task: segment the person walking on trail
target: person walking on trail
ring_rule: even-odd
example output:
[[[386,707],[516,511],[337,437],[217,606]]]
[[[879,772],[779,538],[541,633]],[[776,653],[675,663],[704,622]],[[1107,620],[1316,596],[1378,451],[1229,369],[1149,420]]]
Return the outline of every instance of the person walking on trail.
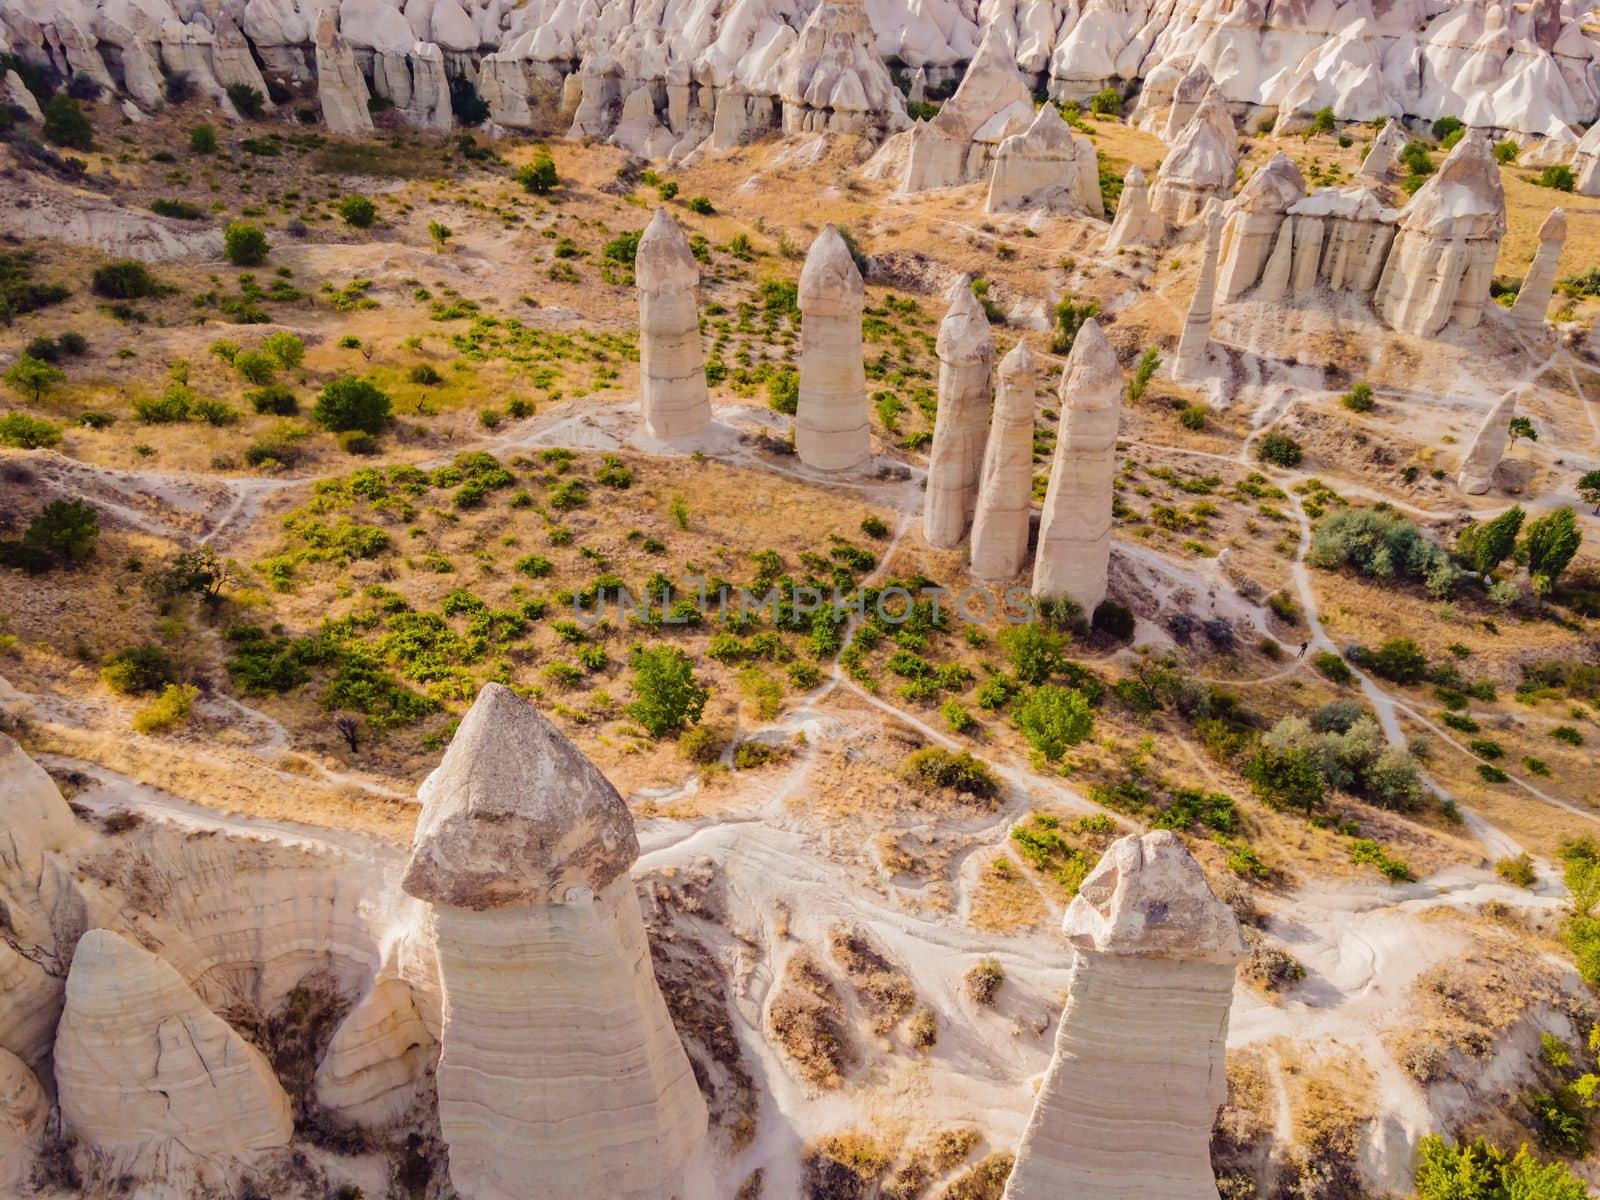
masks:
[[[1303,658],[1308,650],[1309,642],[1303,641],[1299,649],[1299,652],[1297,658]]]

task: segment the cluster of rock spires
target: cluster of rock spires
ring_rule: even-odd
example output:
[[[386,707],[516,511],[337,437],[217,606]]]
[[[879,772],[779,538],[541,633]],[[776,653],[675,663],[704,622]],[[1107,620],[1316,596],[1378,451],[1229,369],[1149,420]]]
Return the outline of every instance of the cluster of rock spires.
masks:
[[[333,1118],[376,1131],[424,1132],[435,1114],[417,1105],[431,1076],[453,1191],[465,1200],[513,1200],[534,1185],[549,1200],[702,1200],[713,1193],[706,1104],[658,987],[631,871],[639,852],[631,815],[615,788],[549,720],[507,688],[490,683],[467,712],[438,767],[420,788],[421,814],[401,883],[415,914],[399,931],[410,948],[385,950],[316,1065],[312,1096]],[[81,890],[76,862],[103,851],[40,768],[0,733],[0,887],[9,929],[0,961],[0,1189],[20,1181],[55,1115],[88,1176],[118,1188],[179,1195],[236,1190],[248,1171],[270,1170],[296,1139],[294,1104],[268,1058],[217,1012],[212,967],[266,983],[261,964],[183,955],[184,929],[124,921],[115,891]],[[1175,835],[1163,832],[1116,842],[1070,906],[1063,929],[1075,955],[1066,1012],[1007,1195],[1024,1199],[1094,1183],[1096,1196],[1212,1196],[1207,1140],[1218,1104],[1234,963],[1244,952],[1236,924]],[[1032,403],[1031,365],[1022,349],[1008,356],[1002,391]],[[309,962],[352,951],[302,926],[295,936]],[[235,920],[214,907],[196,921]]]
[[[826,0],[808,9],[749,0],[707,6],[642,6],[611,0],[582,5],[474,0],[233,0],[207,7],[190,0],[66,0],[57,6],[23,2],[0,9],[0,50],[51,64],[65,75],[81,72],[147,110],[161,104],[162,75],[183,71],[224,109],[229,83],[303,85],[316,76],[330,126],[344,133],[362,128],[351,65],[414,126],[449,127],[451,76],[473,83],[500,127],[613,138],[642,154],[681,156],[706,141],[723,148],[763,129],[893,134],[908,120],[888,62],[941,81],[999,59],[1027,91],[1077,99],[1139,79],[1157,106],[1172,98],[1182,119],[1159,130],[1175,136],[1205,88],[1183,90],[1196,67],[1214,77],[1221,102],[1257,121],[1265,113],[1290,130],[1326,106],[1341,120],[1458,115],[1470,125],[1549,140],[1559,154],[1577,151],[1585,190],[1600,188],[1594,146],[1576,132],[1600,116],[1600,45],[1583,30],[1584,7],[1569,0],[1539,0],[1524,10],[1504,0],[1412,0],[1386,8],[1364,0],[1268,1],[1244,15],[1223,0],[1188,0],[1156,10],[1122,0],[1091,6],[1011,0],[979,7],[956,0]],[[975,169],[954,151],[976,143],[983,158],[1027,126],[973,124],[964,103],[920,131],[917,160],[936,174]],[[325,13],[351,54],[325,54],[321,25]]]

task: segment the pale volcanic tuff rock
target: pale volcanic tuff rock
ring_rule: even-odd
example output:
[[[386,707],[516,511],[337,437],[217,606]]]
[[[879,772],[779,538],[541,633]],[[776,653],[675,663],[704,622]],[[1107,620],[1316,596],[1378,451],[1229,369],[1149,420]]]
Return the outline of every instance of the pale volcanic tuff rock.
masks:
[[[1575,177],[1575,191],[1586,196],[1600,196],[1600,120],[1583,134],[1575,150],[1571,167]]]
[[[438,45],[426,42],[415,42],[406,51],[392,50],[375,51],[373,58],[373,91],[391,103],[404,121],[414,128],[439,132],[449,131],[455,123],[444,54]]]
[[[1059,1024],[1054,1055],[1040,1089],[1004,1195],[1007,1200],[1056,1200],[1067,1195],[1099,1200],[1216,1200],[1209,1148],[1213,1123],[1226,1094],[1225,1047],[1236,966],[1248,953],[1233,911],[1212,893],[1200,868],[1174,832],[1160,831],[1121,839],[1109,848],[1068,909],[1062,931],[1074,951],[1066,1005]]]
[[[550,1200],[691,1198],[683,1180],[708,1128],[704,1102],[656,984],[643,923],[628,871],[639,853],[630,813],[611,784],[549,721],[503,686],[487,684],[464,719],[442,761],[420,790],[422,812],[403,888],[431,904],[444,1014],[437,1079],[440,1121],[455,1189],[474,1200],[522,1200],[532,1178]]]
[[[964,276],[956,283],[951,305],[940,325],[935,349],[940,362],[938,406],[930,455],[924,511],[924,536],[931,546],[948,549],[957,546],[965,534],[976,507],[978,482],[984,456],[991,397],[991,366],[995,347],[988,320],[973,291],[970,278]]]
[[[861,275],[839,231],[831,224],[824,227],[811,246],[798,282],[798,303],[802,316],[797,412],[795,420],[795,446],[802,463],[816,470],[839,471],[862,465],[870,455],[870,444],[861,323],[865,294]]]
[[[1053,211],[1101,217],[1104,209],[1098,181],[1098,164],[1094,145],[1087,137],[1075,137],[1054,104],[1044,104],[1027,130],[1004,139],[996,152],[986,204],[989,214],[1037,206]]]
[[[417,1007],[410,985],[395,975],[380,975],[339,1025],[327,1047],[314,1078],[317,1102],[344,1119],[369,1128],[380,1128],[401,1118],[417,1099],[419,1081],[435,1057],[436,1046]]]
[[[93,1147],[130,1163],[148,1162],[179,1149],[199,1159],[247,1160],[257,1153],[289,1144],[293,1129],[290,1103],[264,1056],[210,1010],[169,964],[114,932],[93,928],[79,940],[66,983],[66,1000],[55,1041],[55,1074],[61,1110],[67,1125]]]
[[[73,814],[53,780],[7,735],[0,731],[0,819],[0,864],[19,879],[38,878],[46,852],[62,849],[73,840],[76,830]]]
[[[252,56],[248,45],[241,31],[225,10],[219,9],[214,19],[213,40],[211,50],[211,61],[217,81],[225,91],[230,86],[237,85],[254,89],[262,98],[263,111],[273,112],[275,107],[268,94],[269,90]]]
[[[1031,88],[1017,69],[1012,41],[1001,25],[990,25],[958,88],[929,122],[919,122],[910,133],[901,191],[908,192],[955,186],[981,179],[1000,144],[1009,136],[1026,131],[1036,118]],[[895,149],[887,144],[880,154],[892,154]]]
[[[1356,174],[1357,178],[1382,183],[1390,180],[1399,162],[1400,156],[1408,141],[1404,131],[1398,122],[1391,121],[1386,123],[1371,146]]]
[[[14,107],[20,109],[27,118],[37,123],[42,122],[42,112],[36,99],[27,88],[15,70],[8,70],[4,77],[4,90],[5,100]]]
[[[1237,163],[1237,136],[1230,116],[1217,90],[1208,91],[1161,165],[1150,193],[1150,207],[1173,229],[1182,232],[1191,228],[1210,200],[1228,201],[1234,191]]]
[[[1023,339],[1000,361],[998,388],[980,476],[977,505],[971,533],[970,568],[975,577],[987,581],[1007,580],[1019,574],[1026,562],[1031,508],[1033,433],[1037,376],[1034,358]]]
[[[1110,255],[1122,249],[1134,247],[1155,247],[1164,240],[1166,233],[1165,219],[1150,208],[1150,191],[1141,168],[1133,165],[1126,174],[1116,213],[1103,248],[1103,253]]]
[[[1492,146],[1486,135],[1473,130],[1451,151],[1436,173],[1429,177],[1399,216],[1397,232],[1377,287],[1374,306],[1385,322],[1395,329],[1418,336],[1434,336],[1449,323],[1463,329],[1476,327],[1489,300],[1489,288],[1506,223],[1504,194]]]
[[[1228,235],[1228,249],[1218,280],[1219,297],[1224,303],[1236,300],[1259,281],[1290,208],[1305,197],[1304,179],[1298,167],[1280,151],[1248,180],[1232,203]]]
[[[1089,614],[1105,599],[1108,583],[1115,450],[1123,383],[1116,355],[1098,322],[1091,319],[1079,330],[1063,372],[1059,394],[1061,416],[1054,459],[1042,512],[1032,587],[1033,595],[1043,600],[1071,598]]]
[[[1303,295],[1320,285],[1335,291],[1350,291],[1371,298],[1387,261],[1399,213],[1383,204],[1375,192],[1359,186],[1319,189],[1290,207],[1284,227],[1292,227],[1294,243],[1292,285],[1295,295]]]
[[[1217,266],[1224,220],[1219,206],[1213,205],[1205,214],[1206,242],[1202,265],[1180,339],[1174,366],[1174,378],[1193,379],[1201,373],[1206,363],[1216,287]]]
[[[1533,336],[1543,329],[1558,273],[1560,258],[1567,231],[1567,221],[1564,209],[1557,206],[1540,226],[1538,250],[1519,290],[1512,309],[1512,319],[1525,335]]]
[[[875,38],[862,0],[822,0],[808,17],[780,69],[779,95],[783,106],[784,133],[837,132],[882,136],[909,125],[901,95],[874,44]]]
[[[35,1075],[19,1058],[0,1047],[0,1188],[11,1189],[22,1182],[29,1146],[43,1130],[49,1109],[49,1103]]]
[[[1496,469],[1504,457],[1510,439],[1509,432],[1511,419],[1516,415],[1518,401],[1526,386],[1510,389],[1499,399],[1484,418],[1464,459],[1458,474],[1457,483],[1460,490],[1469,495],[1479,495],[1487,493],[1493,485]]]
[[[653,438],[664,442],[693,436],[709,425],[711,418],[695,291],[699,281],[699,267],[686,236],[665,208],[658,208],[637,245],[635,272],[640,298],[641,398],[645,431]]]
[[[316,23],[315,54],[319,101],[325,123],[332,132],[346,136],[357,136],[371,132],[373,126],[368,108],[369,92],[352,50],[337,28],[331,8],[323,10]]]

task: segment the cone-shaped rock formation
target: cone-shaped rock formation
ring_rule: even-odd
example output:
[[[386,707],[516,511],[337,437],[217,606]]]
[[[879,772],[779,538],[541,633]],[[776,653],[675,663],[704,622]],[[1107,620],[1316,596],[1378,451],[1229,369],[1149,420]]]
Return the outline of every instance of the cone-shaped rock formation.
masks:
[[[865,297],[862,276],[837,228],[828,224],[813,242],[798,281],[798,305],[803,314],[795,443],[798,456],[806,466],[825,471],[845,470],[861,465],[869,457],[870,447],[865,373],[862,352],[861,316]]]
[[[994,410],[983,461],[976,512],[971,533],[970,562],[974,577],[995,582],[1015,577],[1025,565],[1028,546],[1032,488],[1033,429],[1037,375],[1035,363],[1026,342],[1021,340],[1001,361]]]
[[[640,298],[641,399],[645,429],[649,436],[662,442],[694,436],[710,424],[711,414],[699,328],[695,289],[699,281],[699,268],[687,238],[665,208],[658,208],[639,241],[636,257],[636,277]]]
[[[1204,256],[1195,291],[1180,338],[1174,372],[1177,379],[1192,379],[1201,373],[1206,361],[1214,303],[1217,269],[1223,222],[1219,206],[1213,205],[1206,213],[1206,239]]]
[[[1492,486],[1496,469],[1504,457],[1510,438],[1509,431],[1511,419],[1516,415],[1517,404],[1524,387],[1508,390],[1490,410],[1479,427],[1458,474],[1458,486],[1464,493],[1476,495],[1487,493]]]
[[[1515,300],[1512,310],[1513,319],[1525,335],[1533,336],[1543,329],[1558,273],[1559,263],[1567,230],[1567,221],[1564,209],[1557,206],[1548,216],[1539,229],[1539,247]]]
[[[973,516],[986,439],[991,397],[991,366],[995,344],[988,320],[973,291],[970,279],[964,276],[956,286],[951,306],[939,327],[936,348],[940,364],[939,399],[931,449],[924,513],[924,534],[929,544],[943,549],[958,546]]]

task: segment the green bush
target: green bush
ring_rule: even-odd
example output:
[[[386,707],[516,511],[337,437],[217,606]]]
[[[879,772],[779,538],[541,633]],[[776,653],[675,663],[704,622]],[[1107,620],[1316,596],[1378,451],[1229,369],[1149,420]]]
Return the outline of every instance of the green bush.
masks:
[[[541,148],[536,154],[533,162],[518,169],[513,177],[528,193],[542,195],[551,193],[559,184],[559,178],[556,167],[548,151]]]
[[[1342,403],[1348,410],[1359,413],[1371,412],[1375,405],[1373,391],[1370,385],[1363,381],[1355,384],[1350,391],[1342,399]]]
[[[1048,628],[1039,621],[1009,627],[1001,631],[999,638],[1002,647],[1008,654],[1016,679],[1024,684],[1033,685],[1044,683],[1064,665],[1065,650],[1070,641],[1067,636]]]
[[[1320,651],[1312,658],[1312,665],[1317,671],[1336,684],[1347,685],[1354,681],[1353,672],[1339,655],[1328,651]]]
[[[152,201],[150,205],[151,211],[158,215],[180,220],[192,221],[202,219],[205,210],[190,202],[179,199],[160,197]]]
[[[1058,761],[1070,747],[1081,743],[1093,730],[1093,716],[1088,698],[1079,690],[1044,684],[1029,692],[1014,710],[1016,723],[1031,747],[1049,761]]]
[[[1546,596],[1551,594],[1581,545],[1582,535],[1572,509],[1564,506],[1529,524],[1521,546],[1521,556],[1526,560],[1529,576],[1536,594]]]
[[[1535,181],[1538,186],[1569,193],[1573,191],[1575,186],[1575,177],[1570,167],[1564,164],[1552,164],[1545,167]]]
[[[377,220],[377,206],[368,198],[359,194],[353,194],[343,198],[336,209],[345,222],[355,228],[364,229],[370,228]]]
[[[175,681],[174,667],[168,653],[151,643],[122,648],[104,659],[100,673],[102,680],[113,692],[126,695],[156,691]]]
[[[655,738],[661,738],[699,720],[709,694],[694,678],[692,660],[681,650],[671,645],[639,648],[631,659],[636,672],[631,686],[637,698],[628,708],[627,712]]]
[[[781,368],[768,378],[766,387],[769,407],[776,412],[793,416],[797,413],[799,388],[799,374],[794,368]]]
[[[1098,300],[1090,300],[1079,303],[1069,296],[1061,298],[1054,310],[1055,323],[1051,344],[1052,353],[1065,356],[1070,353],[1078,333],[1086,322],[1099,315],[1100,307]]]
[[[1459,553],[1475,571],[1486,576],[1492,573],[1514,550],[1525,516],[1520,506],[1515,505],[1488,522],[1480,524],[1476,522],[1469,523],[1458,536],[1457,547]]]
[[[165,686],[157,698],[135,712],[132,722],[134,730],[142,734],[152,734],[166,732],[187,723],[192,713],[194,700],[199,696],[199,689],[190,685],[181,685],[173,683]]]
[[[154,296],[158,290],[158,285],[144,264],[134,259],[120,259],[97,267],[92,276],[91,287],[94,293],[106,298],[128,300]]]
[[[1418,1200],[1586,1200],[1589,1194],[1587,1186],[1562,1163],[1541,1164],[1525,1147],[1512,1154],[1480,1139],[1463,1145],[1451,1143],[1434,1134],[1420,1140],[1414,1180]]]
[[[1115,87],[1107,87],[1090,99],[1089,104],[1090,111],[1096,115],[1112,117],[1119,116],[1124,102],[1122,94]]]
[[[383,431],[391,418],[392,404],[390,397],[369,380],[347,375],[333,380],[322,389],[312,410],[313,420],[332,432],[358,430],[375,436]]]
[[[224,231],[224,255],[232,265],[245,267],[261,265],[270,253],[270,245],[264,232],[254,224],[236,221],[228,223]]]
[[[5,372],[4,379],[7,384],[28,396],[34,403],[38,403],[49,390],[66,379],[65,373],[53,365],[25,353]]]
[[[53,423],[18,412],[10,412],[0,418],[0,445],[23,449],[47,448],[59,444],[61,437],[60,430]]]
[[[702,215],[711,215],[715,214],[715,209],[708,197],[700,195],[690,198],[686,203],[686,207],[694,213]]]
[[[263,352],[254,350],[239,351],[234,357],[232,364],[241,376],[249,383],[260,386],[268,384],[272,381],[277,365],[276,359]]]
[[[698,765],[708,765],[718,761],[727,740],[722,733],[711,726],[697,725],[682,733],[678,740],[678,752],[683,758]]]
[[[93,126],[77,100],[65,94],[58,94],[51,97],[42,104],[43,132],[45,139],[53,144],[67,148],[87,151],[93,148]]]
[[[1406,637],[1387,639],[1376,651],[1367,656],[1365,665],[1369,665],[1372,671],[1382,677],[1403,685],[1416,685],[1426,678],[1428,662],[1426,656],[1414,640]]]
[[[242,117],[252,120],[258,118],[264,110],[266,99],[259,90],[242,83],[228,84],[225,90],[227,97]]]
[[[279,384],[271,384],[246,393],[246,398],[256,413],[281,416],[291,416],[298,412],[298,401],[294,393],[286,386]]]
[[[1515,140],[1505,140],[1495,144],[1494,151],[1497,162],[1503,165],[1508,165],[1516,161],[1521,151],[1521,147]]]
[[[97,510],[85,500],[75,499],[70,501],[58,500],[48,502],[27,526],[21,544],[26,548],[55,562],[84,563],[94,556],[97,546],[99,531]]]
[[[923,790],[943,789],[971,795],[986,801],[993,801],[999,796],[1000,784],[988,766],[968,752],[955,753],[936,747],[926,747],[913,752],[904,759],[898,771],[902,779]]]
[[[1292,438],[1282,433],[1272,432],[1264,436],[1257,445],[1257,458],[1264,463],[1285,468],[1293,468],[1301,462],[1303,454],[1301,445]]]
[[[1435,595],[1448,595],[1459,573],[1443,548],[1427,538],[1415,524],[1392,513],[1375,509],[1341,509],[1320,520],[1315,529],[1309,560],[1317,568],[1335,570],[1348,566],[1365,575],[1379,580],[1412,579],[1425,582]]]
[[[263,342],[261,348],[263,352],[271,356],[281,366],[286,369],[294,369],[300,366],[304,357],[304,342],[299,336],[285,331],[279,331],[268,336]]]
[[[215,153],[218,147],[218,141],[215,129],[209,124],[203,123],[198,125],[191,131],[189,141],[189,148],[192,153],[203,155],[209,155]]]

